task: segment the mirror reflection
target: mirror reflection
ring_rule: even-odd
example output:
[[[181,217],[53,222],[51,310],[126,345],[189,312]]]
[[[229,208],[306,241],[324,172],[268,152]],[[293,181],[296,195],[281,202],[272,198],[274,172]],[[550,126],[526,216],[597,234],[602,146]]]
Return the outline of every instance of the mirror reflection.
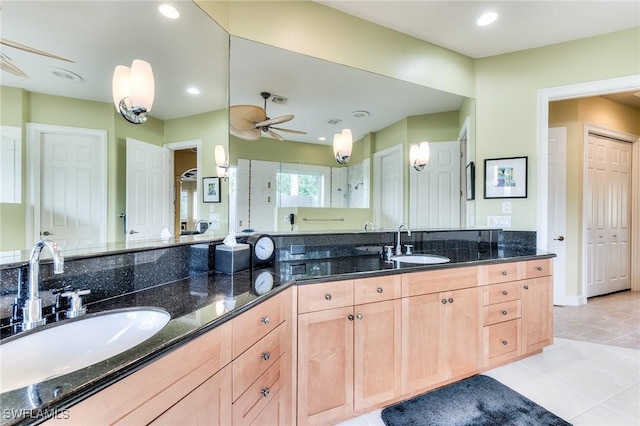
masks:
[[[231,36],[230,115],[230,159],[233,170],[230,188],[230,229],[272,231],[361,230],[366,222],[373,222],[376,229],[391,229],[403,222],[417,228],[454,228],[474,226],[472,200],[467,200],[465,167],[476,158],[473,140],[475,100]],[[318,182],[311,190],[315,197],[302,199],[297,191],[292,197],[279,183],[283,176],[304,177],[307,187],[313,176]],[[345,129],[352,130],[353,148],[348,163],[340,164],[336,159],[332,144],[334,136]],[[410,146],[429,140],[432,160],[420,172],[409,165]],[[294,214],[294,224],[288,219]]]
[[[214,144],[228,144],[228,95],[229,35],[191,1],[176,3],[180,18],[172,20],[158,13],[159,2],[83,2],[36,1],[32,2],[5,2],[2,6],[2,38],[18,44],[0,44],[2,66],[1,111],[3,182],[0,210],[2,220],[0,252],[25,250],[42,237],[54,239],[66,247],[105,247],[115,243],[135,244],[140,240],[181,235],[182,231],[195,231],[198,220],[200,229],[211,224],[209,233],[227,234],[227,199],[218,204],[204,204],[200,196],[203,176],[215,176],[215,166],[201,158],[213,156]],[[112,93],[112,79],[116,65],[130,65],[136,58],[148,62],[152,68],[155,81],[154,101],[144,124],[130,124],[115,108]],[[131,38],[131,31],[115,31],[114,27],[135,29],[135,43]],[[184,153],[191,159],[187,166],[181,159]],[[184,174],[191,169],[197,169],[197,175]],[[65,31],[60,31],[60,22],[65,22]]]

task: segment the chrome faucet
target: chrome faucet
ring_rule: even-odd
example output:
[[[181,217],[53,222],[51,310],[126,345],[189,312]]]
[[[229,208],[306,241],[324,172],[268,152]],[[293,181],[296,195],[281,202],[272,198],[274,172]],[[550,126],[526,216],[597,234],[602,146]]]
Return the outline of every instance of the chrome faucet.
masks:
[[[367,221],[366,223],[365,221],[364,228],[363,227],[365,233],[366,231],[367,233],[367,226],[370,225],[371,231],[374,231],[374,226],[372,222]]]
[[[39,294],[39,260],[41,252],[44,247],[48,247],[53,256],[54,274],[61,274],[64,270],[64,258],[60,246],[52,240],[41,240],[35,244],[31,252],[29,266],[28,289],[28,296],[23,309],[23,329],[28,330],[42,325],[46,322],[42,316],[42,300]]]
[[[401,229],[404,227],[406,229],[408,237],[409,236],[411,236],[411,232],[410,229],[403,224],[402,224],[398,227],[397,234],[397,235],[396,255],[400,255],[402,254],[401,245]]]

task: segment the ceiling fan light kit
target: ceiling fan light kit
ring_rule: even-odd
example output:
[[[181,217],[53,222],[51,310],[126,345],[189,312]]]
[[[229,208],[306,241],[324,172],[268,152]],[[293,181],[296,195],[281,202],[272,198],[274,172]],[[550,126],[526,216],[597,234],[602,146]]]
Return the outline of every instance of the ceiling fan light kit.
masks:
[[[266,111],[266,105],[267,101],[272,95],[268,92],[261,92],[261,96],[264,100],[264,107],[252,105],[236,105],[230,107],[230,133],[239,138],[247,140],[258,140],[263,136],[279,140],[283,140],[282,136],[272,130],[298,134],[306,134],[306,132],[272,126],[289,121],[294,118],[294,114],[289,114],[273,118],[268,117]],[[279,96],[278,99],[287,99]]]
[[[430,160],[430,149],[428,141],[424,141],[410,146],[410,163],[416,171],[422,171],[429,162]]]
[[[350,129],[343,129],[341,133],[335,134],[333,138],[333,150],[336,161],[340,164],[348,164],[352,151],[352,133]]]
[[[134,124],[141,124],[147,121],[147,113],[150,111],[153,104],[155,87],[153,74],[151,66],[148,62],[141,60],[133,60],[131,67],[119,65],[115,68],[112,81],[112,90],[114,103],[118,112],[128,121]]]

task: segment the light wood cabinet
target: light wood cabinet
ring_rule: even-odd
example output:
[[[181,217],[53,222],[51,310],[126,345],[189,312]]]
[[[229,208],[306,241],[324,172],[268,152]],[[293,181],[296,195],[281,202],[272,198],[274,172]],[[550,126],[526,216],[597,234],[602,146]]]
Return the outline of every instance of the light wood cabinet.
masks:
[[[551,276],[543,277],[526,280],[522,282],[522,343],[523,353],[527,354],[541,350],[544,347],[553,343],[553,285]]]

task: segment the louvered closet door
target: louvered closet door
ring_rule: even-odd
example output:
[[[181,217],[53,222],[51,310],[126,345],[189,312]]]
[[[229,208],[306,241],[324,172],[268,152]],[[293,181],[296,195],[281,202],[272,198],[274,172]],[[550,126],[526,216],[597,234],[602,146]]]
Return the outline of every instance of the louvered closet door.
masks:
[[[631,144],[595,135],[589,133],[588,150],[587,190],[585,194],[587,206],[586,219],[586,265],[587,297],[609,293],[630,288],[630,253],[629,236],[631,181]]]

